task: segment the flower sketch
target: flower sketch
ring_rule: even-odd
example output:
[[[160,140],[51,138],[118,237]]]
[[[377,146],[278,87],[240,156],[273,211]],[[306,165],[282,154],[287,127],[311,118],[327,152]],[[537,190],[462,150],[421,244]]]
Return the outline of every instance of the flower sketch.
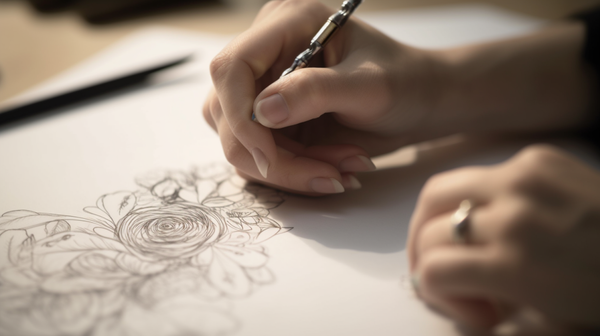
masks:
[[[0,217],[0,335],[228,335],[239,329],[239,323],[229,309],[234,299],[248,296],[258,287],[273,282],[274,276],[267,267],[268,255],[261,243],[274,236],[290,230],[269,217],[269,211],[283,203],[282,195],[277,191],[256,185],[248,184],[235,175],[228,166],[215,164],[185,172],[171,171],[154,173],[137,179],[138,190],[117,192],[99,197],[95,206],[85,208],[86,216],[59,215],[22,210],[7,212]]]

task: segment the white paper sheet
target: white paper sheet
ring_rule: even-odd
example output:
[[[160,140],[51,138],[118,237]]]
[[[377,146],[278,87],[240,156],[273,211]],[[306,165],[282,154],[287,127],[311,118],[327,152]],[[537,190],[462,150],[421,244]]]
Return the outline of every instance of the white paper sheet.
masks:
[[[413,295],[408,284],[405,249],[408,222],[422,184],[435,172],[471,163],[487,164],[504,160],[522,145],[513,143],[489,147],[480,146],[444,150],[445,155],[421,153],[419,164],[362,175],[363,190],[317,199],[285,195],[256,187],[244,190],[225,162],[218,138],[201,117],[201,106],[210,87],[209,60],[230,39],[156,27],[133,35],[82,64],[14,100],[21,101],[65,89],[138,66],[191,51],[197,54],[196,75],[142,89],[135,89],[71,108],[51,116],[0,131],[0,213],[6,213],[0,220],[0,335],[89,335],[453,335],[459,333],[453,324],[424,307]],[[523,33],[539,25],[539,21],[477,5],[396,13],[357,15],[409,43],[426,47],[440,47]]]

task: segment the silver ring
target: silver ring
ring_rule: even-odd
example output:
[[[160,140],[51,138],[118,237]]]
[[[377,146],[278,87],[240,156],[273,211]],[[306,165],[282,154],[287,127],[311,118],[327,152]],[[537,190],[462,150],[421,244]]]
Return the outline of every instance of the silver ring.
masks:
[[[466,244],[468,241],[468,237],[470,222],[469,216],[473,207],[473,203],[467,199],[461,202],[458,208],[451,217],[451,222],[453,230],[453,238],[456,243],[462,244]]]

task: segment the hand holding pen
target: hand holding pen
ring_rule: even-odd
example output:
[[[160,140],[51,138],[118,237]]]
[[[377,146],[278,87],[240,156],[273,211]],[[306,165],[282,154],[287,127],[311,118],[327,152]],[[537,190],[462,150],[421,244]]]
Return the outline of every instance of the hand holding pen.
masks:
[[[308,48],[297,56],[294,60],[291,66],[282,73],[281,77],[283,77],[298,69],[300,69],[308,66],[312,58],[321,51],[321,50],[329,41],[332,37],[345,23],[353,12],[360,4],[363,0],[346,0],[339,11],[329,17],[326,22],[311,40]],[[254,112],[252,115],[252,120],[257,120]]]
[[[312,39],[310,42],[309,48],[296,57],[291,66],[282,73],[281,78],[296,70],[308,66],[310,61],[329,41],[333,36],[346,22],[363,0],[346,0],[339,11],[329,17],[327,21]]]
[[[314,195],[337,193],[361,187],[356,173],[373,170],[372,156],[392,151],[404,144],[428,136],[427,132],[414,132],[422,117],[430,114],[431,104],[421,104],[435,88],[434,76],[424,77],[418,75],[430,67],[432,54],[404,46],[358,20],[344,15],[341,23],[346,22],[334,35],[317,34],[335,11],[317,2],[288,0],[268,2],[261,10],[252,26],[227,46],[211,63],[211,72],[215,89],[205,102],[204,115],[208,122],[219,134],[226,157],[237,169],[242,176],[285,190]],[[297,55],[306,49],[315,35],[322,37],[330,36],[328,43],[310,59],[310,67],[304,67],[303,57],[296,59]],[[296,70],[281,78],[281,74],[293,63]],[[250,119],[253,112],[256,116],[258,123]],[[324,30],[334,27],[327,23]],[[401,96],[392,91],[403,92]]]
[[[333,11],[315,2],[291,0],[267,3],[251,28],[231,43],[213,62],[211,68],[215,89],[206,100],[204,115],[220,137],[226,157],[244,177],[282,189],[312,195],[336,193],[361,187],[354,173],[374,169],[370,157],[397,149],[403,145],[457,133],[507,133],[573,129],[589,124],[590,92],[598,89],[580,59],[586,35],[582,25],[572,21],[553,25],[524,37],[439,51],[417,50],[393,41],[357,19],[350,19],[316,55],[314,43],[294,61]],[[414,286],[420,298],[456,320],[480,328],[490,328],[500,322],[510,310],[496,308],[533,308],[552,324],[598,329],[600,300],[598,263],[599,173],[564,152],[546,145],[526,148],[506,162],[493,166],[467,167],[435,175],[423,187],[412,217],[407,241]],[[418,163],[401,179],[413,185],[422,176]],[[371,186],[371,192],[388,192],[391,185]],[[293,72],[279,76],[291,63]],[[378,177],[403,176],[384,173]],[[253,111],[258,122],[250,120]]]

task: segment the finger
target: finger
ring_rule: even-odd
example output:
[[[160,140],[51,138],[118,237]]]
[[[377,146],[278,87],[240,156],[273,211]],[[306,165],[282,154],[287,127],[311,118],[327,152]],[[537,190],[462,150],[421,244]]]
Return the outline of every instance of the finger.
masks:
[[[236,172],[243,178],[249,181],[263,184],[272,188],[278,189],[284,191],[307,196],[311,196],[315,197],[327,195],[327,194],[310,191],[302,191],[294,190],[273,184],[266,181],[260,180],[254,177],[249,175],[242,171],[236,168]],[[362,185],[354,175],[350,173],[342,174],[342,185],[345,190],[356,190],[361,189]]]
[[[257,165],[265,178],[277,159],[277,150],[270,131],[251,120],[253,102],[256,95],[256,88],[255,81],[263,76],[274,64],[276,60],[290,50],[295,51],[296,48],[289,47],[291,39],[294,43],[310,34],[303,29],[297,29],[291,30],[290,27],[307,27],[306,17],[311,17],[312,22],[322,16],[324,20],[329,12],[323,10],[314,11],[320,5],[295,2],[283,2],[280,8],[285,4],[287,11],[282,11],[282,15],[250,29],[231,42],[211,63],[211,74],[218,98],[222,105],[223,113],[229,124],[231,131],[239,141],[254,157]],[[311,32],[313,27],[309,27]]]
[[[317,160],[331,165],[337,168],[342,175],[341,183],[345,190],[356,190],[362,188],[362,185],[354,173],[361,172],[371,171],[376,169],[375,165],[368,156],[365,150],[358,146],[350,145],[335,145],[313,146],[307,147],[279,133],[275,133],[275,137],[277,145],[284,149],[297,155]]]
[[[238,63],[230,66],[230,71],[217,79],[213,78],[217,92],[218,97],[229,132],[237,139],[236,143],[243,145],[249,153],[251,153],[257,167],[263,177],[266,178],[273,164],[277,159],[277,150],[271,132],[267,129],[252,121],[250,117],[251,109],[251,103],[253,98],[254,84],[252,71],[244,65]],[[232,77],[237,74],[239,78],[237,81]]]
[[[323,196],[324,194],[312,192],[302,192],[295,190],[294,190],[280,186],[275,185],[266,181],[261,180],[254,177],[237,168],[236,169],[237,174],[241,176],[243,178],[249,181],[262,184],[272,188],[278,189],[287,192],[295,193],[307,196],[315,196],[313,197]]]
[[[509,285],[502,266],[495,262],[485,250],[469,248],[460,246],[456,247],[440,248],[429,252],[422,260],[417,270],[419,277],[419,293],[422,298],[451,316],[468,324],[480,327],[490,327],[500,322],[505,315],[502,308],[506,305],[500,302],[514,302],[509,290]]]
[[[380,71],[370,64],[362,65],[363,61],[355,60],[358,56],[351,55],[341,63],[329,68],[309,68],[301,69],[290,74],[273,83],[258,95],[254,104],[254,111],[258,121],[263,125],[270,128],[281,128],[300,123],[317,118],[325,113],[334,111],[338,115],[357,124],[375,118],[372,114],[376,111],[384,111],[389,100],[386,96],[390,89],[385,87],[386,82],[380,79],[377,75]],[[369,125],[364,122],[363,127]]]
[[[341,182],[343,187],[347,190],[357,190],[362,188],[362,185],[356,176],[352,173],[343,173],[342,176],[342,180]]]
[[[420,221],[426,220],[434,216],[442,213],[456,210],[462,200],[469,199],[477,206],[487,203],[493,198],[495,190],[494,177],[489,167],[483,167],[475,166],[457,169],[438,174],[429,179],[423,188],[419,196],[415,220]]]
[[[301,142],[305,145],[331,145],[344,144],[358,146],[363,149],[372,157],[389,153],[413,141],[415,138],[411,136],[404,136],[390,137],[363,130],[358,130],[341,124],[336,120],[334,115],[330,114],[314,120],[297,125],[281,129],[273,130],[273,134],[281,134]]]
[[[514,278],[511,268],[503,259],[496,256],[496,250],[487,248],[457,245],[453,246],[442,247],[431,250],[422,256],[416,270],[419,277],[419,291],[434,296],[438,295],[473,298],[497,299],[498,301],[517,302]]]
[[[221,107],[213,88],[209,93],[204,103],[203,108],[203,116],[205,120],[213,130],[217,131],[217,123],[222,113]]]
[[[372,171],[376,169],[374,164],[365,150],[359,146],[346,144],[342,145],[324,145],[306,146],[279,133],[275,133],[274,137],[277,145],[299,156],[303,156],[327,163],[337,168],[341,173],[354,172],[363,172]]]
[[[456,211],[461,201],[467,199],[471,200],[475,207],[484,205],[492,198],[494,189],[493,182],[490,178],[489,169],[484,167],[469,167],[450,171],[436,175],[428,180],[420,193],[416,207],[411,218],[408,244],[409,260],[412,266],[415,264],[415,243],[422,227],[429,219],[441,214]]]
[[[429,305],[450,318],[475,328],[488,329],[501,322],[501,315],[492,302],[484,300],[470,299],[463,299],[451,297],[445,297],[441,296],[433,297],[420,296]]]
[[[342,184],[342,177],[340,173],[334,166],[320,161],[305,157],[299,156],[282,148],[278,148],[278,155],[279,159],[273,164],[271,172],[268,179],[264,178],[254,161],[253,155],[244,147],[230,129],[227,122],[224,117],[218,126],[218,132],[227,160],[239,170],[253,179],[274,187],[295,192],[318,194],[328,194],[344,192],[345,190]]]
[[[416,239],[415,248],[417,257],[423,255],[428,251],[437,247],[457,245],[455,234],[455,223],[453,219],[454,212],[447,212],[440,215],[435,216],[423,224],[420,232]],[[465,233],[466,242],[470,245],[481,245],[491,242],[496,232],[494,218],[496,206],[481,205],[471,209],[467,219],[467,230]],[[491,214],[490,218],[490,208],[493,209]]]

